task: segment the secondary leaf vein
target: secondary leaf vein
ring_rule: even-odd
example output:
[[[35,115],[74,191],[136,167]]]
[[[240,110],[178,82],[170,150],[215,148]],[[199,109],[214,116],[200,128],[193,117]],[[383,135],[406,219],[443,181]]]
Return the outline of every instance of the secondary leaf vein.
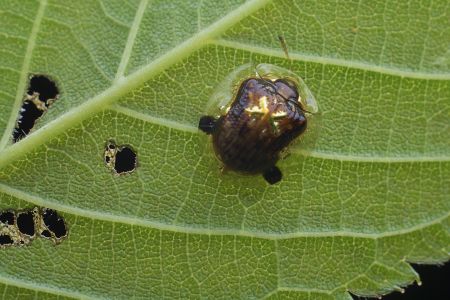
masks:
[[[328,57],[324,57],[293,52],[289,51],[289,56],[292,60],[317,63],[325,65],[333,65],[373,72],[383,74],[409,78],[429,80],[450,80],[450,73],[428,73],[415,70],[404,70],[385,66],[381,66],[360,62]],[[212,41],[212,44],[219,46],[241,50],[273,57],[286,58],[285,53],[281,50],[276,50],[229,40],[219,39]]]
[[[203,30],[134,73],[115,82],[110,88],[88,100],[82,104],[68,111],[56,119],[47,124],[28,136],[24,139],[1,152],[0,161],[0,168],[4,167],[50,139],[61,133],[91,116],[103,110],[116,101],[122,96],[140,86],[146,81],[162,72],[169,67],[185,58],[205,45],[212,39],[255,11],[265,6],[271,0],[251,0],[234,10]]]
[[[332,153],[314,150],[315,151],[300,149],[302,148],[294,148],[290,150],[290,152],[304,156],[308,156],[328,160],[348,161],[359,162],[386,163],[426,162],[450,162],[450,156],[446,155],[425,155],[415,154],[400,156],[389,156],[375,155],[369,152],[367,156],[363,155],[347,154]],[[198,134],[199,132],[198,128],[190,124],[183,123],[164,118],[152,116],[120,105],[114,105],[109,108],[112,110],[133,118],[156,125],[162,126],[180,131]]]
[[[185,225],[176,225],[163,223],[146,219],[123,215],[116,215],[111,213],[86,209],[59,203],[50,199],[46,199],[0,183],[0,192],[1,192],[39,206],[46,207],[78,216],[98,220],[114,223],[120,223],[133,226],[138,226],[166,231],[191,234],[212,235],[243,236],[241,237],[259,238],[271,240],[278,240],[309,237],[346,237],[376,239],[392,236],[407,234],[442,222],[450,217],[450,212],[426,222],[421,223],[404,229],[399,229],[378,233],[365,233],[350,231],[307,232],[272,233],[256,231],[236,229],[208,228],[192,227]]]
[[[121,79],[124,75],[129,59],[131,55],[134,44],[137,34],[139,28],[146,8],[148,4],[148,0],[141,0],[138,8],[132,25],[130,29],[127,41],[122,56],[115,78],[115,81]]]
[[[0,151],[4,149],[10,140],[11,138],[12,131],[16,123],[17,118],[17,114],[23,101],[24,92],[27,84],[28,75],[32,54],[35,46],[37,34],[38,34],[40,26],[47,4],[47,0],[41,0],[39,4],[38,10],[33,24],[31,33],[28,42],[22,66],[20,73],[20,76],[16,92],[15,100],[13,106],[10,117],[2,137],[0,141]]]

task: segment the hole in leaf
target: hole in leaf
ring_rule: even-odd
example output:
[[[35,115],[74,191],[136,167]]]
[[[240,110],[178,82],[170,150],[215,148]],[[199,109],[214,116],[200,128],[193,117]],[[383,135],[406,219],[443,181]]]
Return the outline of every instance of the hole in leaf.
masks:
[[[132,172],[136,168],[137,164],[137,156],[135,151],[129,146],[123,145],[119,145],[121,146],[116,145],[114,141],[111,140],[107,142],[105,148],[104,157],[104,161],[107,167],[113,170],[118,175],[124,174]]]
[[[12,135],[12,139],[14,143],[17,142],[28,135],[38,119],[46,112],[48,108],[58,96],[59,92],[55,82],[43,75],[33,75],[30,80],[27,92],[24,98],[24,102],[21,107],[16,125]]]
[[[34,103],[30,101],[25,101],[22,106],[17,123],[17,125],[13,132],[13,143],[17,142],[23,138],[27,136],[31,129],[34,127],[35,121],[43,115],[44,111],[38,109]]]
[[[0,234],[0,245],[9,245],[13,244],[13,240],[12,239],[9,235],[2,234],[1,236]]]
[[[47,77],[43,75],[33,75],[30,80],[29,88],[27,93],[31,96],[35,93],[39,93],[39,100],[43,102],[47,102],[47,100],[52,99],[56,99],[57,96],[59,92],[57,87],[54,81],[51,80]]]
[[[27,212],[22,212],[18,214],[17,221],[17,226],[19,230],[22,234],[25,234],[30,236],[34,236],[35,231],[35,227],[34,216],[32,211],[25,211]]]
[[[55,210],[45,208],[44,207],[42,216],[44,224],[50,232],[47,233],[53,232],[53,233],[57,239],[59,239],[67,235],[67,232],[65,223],[63,219],[59,216]],[[48,237],[43,233],[46,231],[45,229],[42,233],[43,237]]]
[[[15,214],[11,211],[0,212],[0,222],[1,222],[8,225],[14,225]]]
[[[129,172],[133,171],[135,169],[136,165],[136,154],[131,148],[127,147],[123,147],[117,152],[116,156],[115,165],[115,169],[118,174]]]
[[[0,242],[0,247],[5,244],[11,244],[16,246],[27,245],[31,243],[37,235],[51,240],[55,244],[59,244],[63,238],[67,237],[68,231],[65,221],[56,211],[48,208],[43,208],[33,207],[35,208],[23,210],[18,212],[9,210],[4,211],[0,211],[0,236],[3,242]]]
[[[51,234],[50,231],[46,230],[44,230],[41,232],[41,236],[45,237],[46,238],[51,238]]]

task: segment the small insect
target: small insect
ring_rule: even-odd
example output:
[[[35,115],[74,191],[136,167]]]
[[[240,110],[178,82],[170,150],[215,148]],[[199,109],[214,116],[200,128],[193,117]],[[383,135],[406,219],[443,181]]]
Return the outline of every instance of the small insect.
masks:
[[[224,168],[246,174],[262,174],[265,180],[270,184],[274,184],[282,180],[282,173],[276,165],[282,151],[306,130],[309,116],[318,112],[317,104],[312,94],[302,79],[290,71],[270,64],[259,64],[256,68],[248,65],[242,66],[232,73],[223,86],[232,90],[232,83],[239,79],[237,87],[231,97],[227,97],[227,93],[222,91],[213,96],[219,98],[220,111],[218,115],[207,115],[200,117],[198,128],[212,137],[212,142],[215,153],[224,165]]]

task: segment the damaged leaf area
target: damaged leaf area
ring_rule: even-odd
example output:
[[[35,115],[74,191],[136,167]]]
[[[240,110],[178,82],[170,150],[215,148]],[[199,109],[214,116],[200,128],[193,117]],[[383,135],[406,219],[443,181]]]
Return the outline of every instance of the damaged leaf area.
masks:
[[[21,223],[23,240],[32,233],[32,215],[23,214],[19,222],[17,214],[35,207],[49,208],[41,220],[57,221],[62,215],[71,232],[57,247],[44,238],[49,235],[55,239],[63,233],[56,227],[50,232],[41,231],[27,247],[5,247],[0,250],[0,289],[12,298],[51,297],[84,298],[115,298],[326,299],[351,300],[351,295],[380,296],[421,280],[409,263],[439,264],[449,260],[450,229],[450,54],[448,47],[450,20],[446,1],[428,1],[416,6],[407,1],[364,1],[357,5],[345,2],[240,0],[214,1],[65,1],[46,0],[22,2],[0,0],[0,219],[3,229]],[[273,65],[292,71],[303,79],[320,105],[320,133],[311,148],[296,143],[277,164],[283,172],[283,179],[275,185],[268,185],[262,176],[247,176],[222,171],[208,138],[196,128],[220,85],[238,67],[248,63]],[[15,144],[10,141],[29,86],[30,74],[50,74],[60,92],[57,100],[35,124],[32,131]],[[125,141],[139,157],[138,165],[126,164],[125,170],[136,167],[129,176],[113,176],[105,166],[105,141],[115,139],[117,151]],[[10,244],[20,240],[13,235],[0,235],[0,243]],[[281,34],[286,42],[289,60],[278,42]]]
[[[33,128],[38,119],[40,119],[57,98],[59,93],[55,83],[47,77],[43,75],[31,75],[29,82],[28,89],[23,100],[23,103],[20,109],[18,119],[12,135],[12,141],[15,143],[27,136]]]
[[[117,175],[121,175],[128,174],[134,171],[137,165],[137,156],[135,151],[130,146],[124,145],[117,145],[113,140],[109,140],[106,145],[104,152],[104,160],[105,164],[113,173]]]
[[[10,210],[0,211],[0,248],[6,248],[10,246],[23,246],[28,245],[37,237],[42,237],[50,240],[55,244],[59,244],[67,235],[67,226],[63,218],[55,211],[51,209],[34,207],[36,208],[14,212],[16,211]]]

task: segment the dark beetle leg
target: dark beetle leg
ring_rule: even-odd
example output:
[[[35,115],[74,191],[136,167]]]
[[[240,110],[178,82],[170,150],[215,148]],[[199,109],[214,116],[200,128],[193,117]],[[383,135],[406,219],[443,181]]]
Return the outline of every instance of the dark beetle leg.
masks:
[[[265,171],[263,174],[264,179],[270,184],[272,185],[278,182],[282,179],[282,174],[279,168],[275,166],[273,166],[273,167]]]
[[[212,134],[214,131],[217,120],[214,117],[210,116],[202,116],[200,119],[198,127],[199,129],[207,134]]]

